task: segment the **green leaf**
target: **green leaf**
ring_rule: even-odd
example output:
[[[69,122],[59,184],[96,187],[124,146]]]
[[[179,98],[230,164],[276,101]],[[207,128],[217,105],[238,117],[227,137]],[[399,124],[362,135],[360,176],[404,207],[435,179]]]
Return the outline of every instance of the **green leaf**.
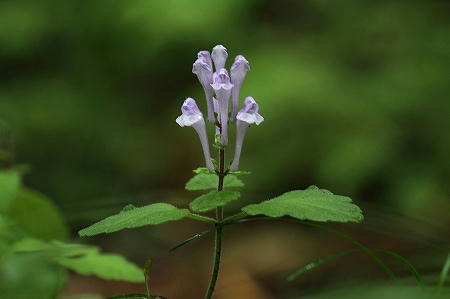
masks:
[[[209,171],[209,169],[205,167],[200,167],[198,168],[193,170],[194,173],[197,174],[210,174],[213,172]]]
[[[187,182],[185,188],[190,191],[204,190],[217,189],[218,185],[219,177],[215,174],[207,174],[201,173],[196,175]],[[224,188],[239,187],[245,186],[240,179],[233,175],[227,175],[224,179]]]
[[[23,234],[12,221],[8,218],[0,214],[0,257],[4,254],[10,251],[11,246],[19,239],[21,238]]]
[[[144,282],[144,276],[142,270],[134,264],[128,261],[122,256],[114,254],[106,254],[93,253],[78,257],[73,258],[69,257],[63,257],[55,259],[57,263],[82,275],[95,275],[104,279],[115,280],[120,280],[134,282]]]
[[[91,236],[103,233],[109,233],[119,231],[128,228],[134,228],[149,225],[155,225],[170,221],[179,220],[191,213],[186,209],[179,209],[172,205],[165,203],[155,203],[147,206],[136,208],[132,208],[128,206],[118,214],[108,217],[78,232],[80,236]]]
[[[271,217],[275,217],[290,216],[302,220],[346,222],[360,222],[364,219],[360,208],[352,203],[350,198],[345,196],[335,195],[329,191],[324,189],[320,189],[315,186],[311,186],[305,190],[296,190],[285,193],[278,197],[263,202],[258,204],[250,204],[241,210],[250,215],[265,215]]]
[[[3,211],[15,197],[16,193],[20,186],[20,176],[19,172],[12,170],[6,171],[0,171],[0,211]]]
[[[189,206],[193,211],[198,212],[206,212],[214,209],[217,207],[226,205],[229,202],[238,199],[241,193],[234,191],[230,191],[224,190],[219,192],[217,191],[212,191],[197,198],[191,202]]]
[[[17,191],[15,198],[10,203],[7,209],[6,214],[17,226],[29,236],[32,237],[45,240],[54,240],[52,239],[62,240],[67,239],[68,232],[62,216],[57,207],[44,195],[35,191],[28,189],[22,188]]]
[[[97,247],[80,244],[76,244],[66,243],[58,241],[47,242],[37,239],[28,238],[24,238],[13,244],[12,250],[17,253],[42,253],[46,254],[50,257],[70,257],[83,255],[95,253],[98,253],[98,249]]]
[[[3,256],[0,260],[0,298],[21,299],[45,299],[54,298],[61,290],[62,285],[64,285],[66,280],[66,271],[46,258],[39,255],[31,254],[15,254],[11,253]]]

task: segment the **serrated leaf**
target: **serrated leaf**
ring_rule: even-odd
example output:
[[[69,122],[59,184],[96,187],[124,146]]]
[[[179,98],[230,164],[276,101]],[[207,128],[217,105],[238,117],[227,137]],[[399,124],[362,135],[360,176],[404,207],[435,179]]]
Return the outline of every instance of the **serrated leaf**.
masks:
[[[91,236],[103,233],[109,233],[119,231],[128,228],[134,228],[149,225],[157,225],[165,222],[179,220],[191,213],[186,209],[179,209],[172,205],[165,203],[155,203],[147,206],[135,208],[127,208],[118,214],[108,217],[78,232],[80,236]]]
[[[187,182],[185,188],[190,191],[205,190],[217,189],[219,179],[217,175],[213,174],[206,174],[202,173],[196,175]],[[240,179],[233,175],[227,175],[224,179],[224,188],[239,187],[245,186],[244,184]]]
[[[125,212],[132,210],[136,208],[133,204],[128,204],[128,205],[124,207],[121,211],[122,212],[120,213]]]
[[[361,222],[363,218],[362,212],[359,207],[353,204],[351,199],[345,196],[335,195],[329,191],[324,189],[320,189],[314,185],[304,190],[296,190],[285,193],[280,196],[263,202],[258,204],[252,204],[241,209],[249,215],[265,215],[271,217],[275,217],[290,216],[301,220],[346,222]]]
[[[31,189],[21,188],[16,192],[16,196],[10,203],[6,211],[6,215],[25,233],[29,236],[32,237],[45,240],[62,240],[67,239],[68,232],[62,216],[57,207],[44,195]]]
[[[115,280],[120,280],[134,282],[144,282],[144,276],[142,270],[134,264],[128,261],[122,256],[114,254],[100,254],[94,253],[75,258],[67,257],[57,258],[56,262],[61,265],[78,273],[84,275],[95,275],[104,279]]]
[[[9,204],[13,200],[20,185],[20,176],[19,172],[12,170],[6,171],[0,171],[0,211],[3,211]]]
[[[230,191],[224,190],[220,192],[216,191],[212,191],[197,198],[191,202],[189,206],[193,211],[198,212],[206,212],[214,209],[217,207],[226,205],[229,202],[238,199],[241,193],[234,191]]]

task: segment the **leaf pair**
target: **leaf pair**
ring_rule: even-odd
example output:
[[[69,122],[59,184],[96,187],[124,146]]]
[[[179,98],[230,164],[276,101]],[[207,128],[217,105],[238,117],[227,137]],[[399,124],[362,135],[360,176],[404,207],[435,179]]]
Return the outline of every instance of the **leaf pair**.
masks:
[[[264,215],[275,218],[287,216],[302,220],[307,220],[324,222],[328,221],[341,222],[360,222],[364,219],[360,208],[353,204],[349,197],[332,194],[330,191],[313,186],[303,190],[297,190],[285,193],[278,197],[263,202],[258,204],[251,204],[241,209],[247,215]],[[80,236],[91,236],[103,233],[109,233],[119,231],[126,228],[134,228],[149,225],[155,225],[170,221],[178,220],[193,215],[186,209],[179,209],[172,205],[165,203],[157,203],[138,208],[132,206],[128,206],[118,214],[108,217],[84,229],[79,232]],[[191,202],[190,206],[193,211],[200,212],[206,212],[235,200],[240,196],[239,192],[226,190],[220,192],[212,191],[197,198]]]

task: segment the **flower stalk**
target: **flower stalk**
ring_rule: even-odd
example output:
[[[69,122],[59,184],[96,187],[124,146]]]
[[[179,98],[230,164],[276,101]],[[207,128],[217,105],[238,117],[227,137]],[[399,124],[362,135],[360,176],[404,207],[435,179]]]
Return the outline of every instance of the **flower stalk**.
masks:
[[[210,283],[206,294],[204,299],[210,299],[212,297],[218,277],[220,265],[221,256],[222,248],[222,225],[221,223],[223,219],[223,207],[216,207],[216,218],[217,222],[215,225],[215,241],[213,267]],[[218,184],[217,191],[219,192],[223,191],[224,179],[226,175],[225,166],[225,151],[222,147],[219,150],[219,168],[217,174],[219,179]],[[219,132],[221,132],[223,128],[219,127]]]
[[[205,94],[207,110],[207,117],[204,118],[194,99],[188,97],[182,105],[182,114],[175,121],[181,126],[190,126],[195,129],[200,139],[205,159],[205,163],[210,173],[214,172],[218,177],[217,191],[222,193],[224,186],[224,179],[230,170],[237,171],[239,167],[239,162],[243,143],[247,130],[251,124],[259,125],[264,119],[258,112],[259,107],[252,97],[246,97],[242,108],[238,113],[240,90],[247,73],[250,69],[249,62],[241,55],[236,56],[229,72],[224,68],[228,57],[227,49],[221,45],[216,45],[211,53],[205,50],[198,52],[197,58],[193,64],[192,71],[196,75],[204,90]],[[231,218],[224,218],[224,208],[220,205],[216,210],[216,218],[211,218],[191,213],[189,217],[200,221],[209,222],[213,224],[209,231],[215,230],[215,244],[212,274],[209,286],[205,295],[206,299],[212,298],[218,277],[222,250],[222,227],[231,221],[245,217],[245,213]],[[225,149],[228,144],[228,124],[236,126],[236,142],[234,156],[230,169],[225,169]],[[213,164],[210,155],[205,119],[215,125],[214,147],[218,148],[219,152],[218,166]],[[173,249],[179,248],[191,240],[190,238]],[[232,101],[231,116],[229,120],[230,97]]]

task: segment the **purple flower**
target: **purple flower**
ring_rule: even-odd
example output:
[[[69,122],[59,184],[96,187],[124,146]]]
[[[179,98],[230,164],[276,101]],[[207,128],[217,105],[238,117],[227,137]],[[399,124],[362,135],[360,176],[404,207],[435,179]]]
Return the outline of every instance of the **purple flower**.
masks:
[[[204,50],[199,52],[198,52],[197,56],[199,57],[197,58],[201,58],[205,60],[210,67],[212,71],[212,62],[211,57],[209,51]]]
[[[213,48],[211,56],[215,66],[216,72],[220,70],[225,67],[225,63],[228,56],[226,48],[221,45],[218,45]]]
[[[258,125],[264,121],[264,118],[258,113],[259,107],[258,105],[252,97],[247,97],[245,100],[242,108],[237,115],[237,120],[236,125],[237,129],[236,134],[236,145],[234,158],[230,168],[231,171],[237,171],[239,166],[240,155],[241,153],[243,141],[246,133],[249,126],[254,123]]]
[[[193,73],[196,74],[204,90],[207,104],[208,118],[209,122],[214,123],[215,121],[213,108],[212,93],[212,89],[211,84],[213,80],[213,76],[211,60],[210,56],[208,51],[200,51],[198,54],[198,59],[194,62],[192,70]]]
[[[206,130],[205,123],[203,116],[198,107],[194,99],[188,97],[184,102],[181,109],[182,113],[175,121],[182,127],[187,126],[191,126],[195,129],[199,136],[203,150],[204,155],[207,168],[211,171],[214,171],[214,167],[211,161],[209,146]]]
[[[221,145],[227,145],[228,143],[227,126],[228,128],[228,108],[231,91],[233,87],[227,72],[226,69],[223,68],[214,74],[212,87],[215,91],[217,99],[219,106],[219,114],[221,126]]]
[[[231,81],[234,85],[232,92],[232,107],[231,120],[233,123],[236,119],[240,90],[241,87],[247,73],[250,69],[249,62],[241,55],[236,56],[233,64],[230,70]]]

